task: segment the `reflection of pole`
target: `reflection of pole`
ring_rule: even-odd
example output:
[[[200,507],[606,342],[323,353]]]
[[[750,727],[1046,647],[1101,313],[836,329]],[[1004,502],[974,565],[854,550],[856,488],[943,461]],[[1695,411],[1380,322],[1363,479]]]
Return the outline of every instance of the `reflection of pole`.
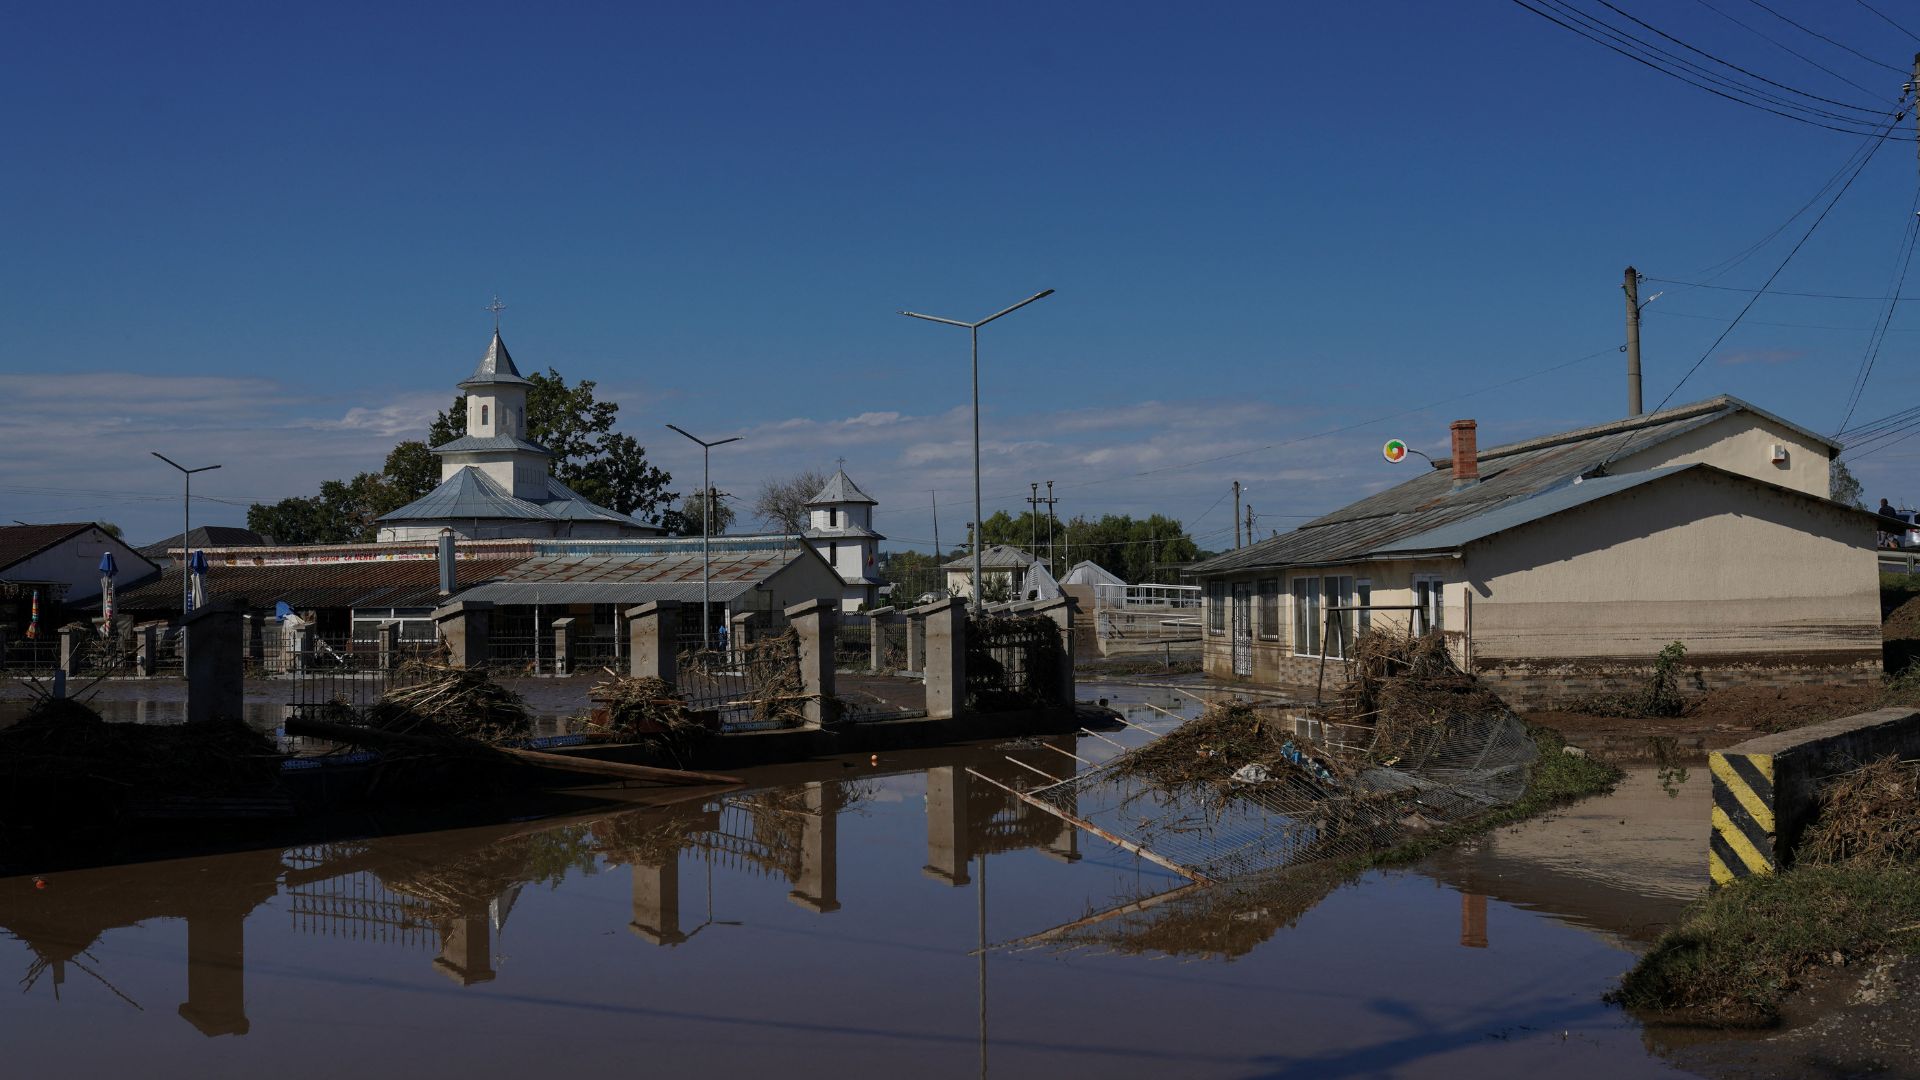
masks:
[[[1462,894],[1462,915],[1461,946],[1471,948],[1487,948],[1489,944],[1487,932],[1487,899],[1485,894]]]
[[[980,1050],[980,1075],[983,1080],[987,1075],[987,1047],[988,1043],[987,1024],[986,935],[985,856],[984,851],[978,858],[977,879],[978,921],[978,982]]]

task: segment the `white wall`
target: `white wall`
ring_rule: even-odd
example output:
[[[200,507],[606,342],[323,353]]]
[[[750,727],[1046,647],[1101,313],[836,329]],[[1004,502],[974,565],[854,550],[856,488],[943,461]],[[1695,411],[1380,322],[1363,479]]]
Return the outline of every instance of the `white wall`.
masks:
[[[156,574],[157,567],[129,546],[96,527],[92,527],[51,548],[2,571],[6,580],[24,582],[48,582],[66,584],[65,601],[70,604],[83,603],[100,595],[99,563],[102,554],[110,550],[114,553],[117,570],[114,580],[118,590]]]

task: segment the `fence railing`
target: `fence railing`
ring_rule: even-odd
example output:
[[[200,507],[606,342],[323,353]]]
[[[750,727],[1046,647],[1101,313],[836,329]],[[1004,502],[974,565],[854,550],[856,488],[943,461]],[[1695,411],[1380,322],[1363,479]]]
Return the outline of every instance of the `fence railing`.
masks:
[[[678,658],[676,685],[690,713],[699,718],[704,713],[724,732],[799,727],[805,722],[803,707],[806,701],[799,661],[797,636],[788,633],[765,637],[744,646],[730,645],[724,649],[683,649]]]
[[[1058,704],[1063,649],[1058,626],[1046,616],[970,618],[967,629],[966,686],[968,706],[983,712]]]

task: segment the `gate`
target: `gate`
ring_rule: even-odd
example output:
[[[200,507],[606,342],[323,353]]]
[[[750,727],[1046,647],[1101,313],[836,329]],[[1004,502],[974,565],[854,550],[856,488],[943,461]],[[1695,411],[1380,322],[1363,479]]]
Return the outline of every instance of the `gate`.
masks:
[[[1233,672],[1236,676],[1249,677],[1253,674],[1252,648],[1252,608],[1253,586],[1249,583],[1234,583],[1232,597],[1232,662]]]

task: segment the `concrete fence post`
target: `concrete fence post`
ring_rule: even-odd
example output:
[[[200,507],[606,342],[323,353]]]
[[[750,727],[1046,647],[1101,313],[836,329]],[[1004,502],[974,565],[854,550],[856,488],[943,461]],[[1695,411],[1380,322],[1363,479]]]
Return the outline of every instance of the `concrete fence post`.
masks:
[[[756,613],[751,611],[736,613],[729,619],[729,648],[737,649],[750,643],[752,639],[751,634],[752,623]]]
[[[677,683],[678,665],[678,632],[681,620],[680,605],[674,601],[655,601],[628,609],[626,613],[629,638],[630,676],[637,678],[648,677],[661,679],[671,687]]]
[[[966,692],[966,655],[967,615],[966,602],[958,597],[951,597],[922,609],[925,629],[925,678],[926,710],[930,719],[951,719],[964,707]]]
[[[487,601],[458,601],[436,609],[433,616],[440,639],[445,643],[453,666],[471,668],[484,666],[490,660],[490,638],[493,604]]]
[[[834,656],[839,602],[834,599],[814,599],[785,608],[785,616],[798,637],[798,652],[803,691],[808,697],[804,705],[805,727],[819,728],[832,719],[835,673]]]
[[[70,624],[59,629],[59,668],[71,676],[73,672],[73,665],[81,643],[79,626]]]
[[[401,659],[400,648],[400,633],[401,625],[398,620],[385,620],[378,624],[376,632],[379,657],[379,668],[383,671],[391,671],[398,667]]]
[[[868,613],[869,635],[869,668],[875,672],[885,671],[887,626],[895,620],[895,609],[890,605],[873,609]]]
[[[294,634],[293,670],[303,673],[311,668],[315,649],[315,632],[311,626],[303,625],[296,628]]]
[[[925,666],[925,616],[917,609],[905,614],[905,671],[917,673],[924,672]]]
[[[1063,705],[1072,705],[1076,699],[1076,688],[1074,658],[1074,634],[1073,603],[1067,596],[1040,602],[1031,611],[1052,620],[1058,628],[1061,650],[1058,672],[1058,683],[1055,689],[1055,703]]]
[[[564,617],[552,621],[554,652],[554,674],[563,677],[573,674],[574,648],[576,641],[573,631],[575,619],[571,617]]]
[[[158,632],[161,624],[150,622],[135,627],[136,655],[136,669],[140,675],[151,676],[156,673],[158,664]]]
[[[244,700],[244,667],[242,649],[242,612],[232,602],[215,602],[189,613],[181,624],[191,635],[192,645],[186,658],[187,702],[187,722],[203,722],[215,719],[242,719]]]

